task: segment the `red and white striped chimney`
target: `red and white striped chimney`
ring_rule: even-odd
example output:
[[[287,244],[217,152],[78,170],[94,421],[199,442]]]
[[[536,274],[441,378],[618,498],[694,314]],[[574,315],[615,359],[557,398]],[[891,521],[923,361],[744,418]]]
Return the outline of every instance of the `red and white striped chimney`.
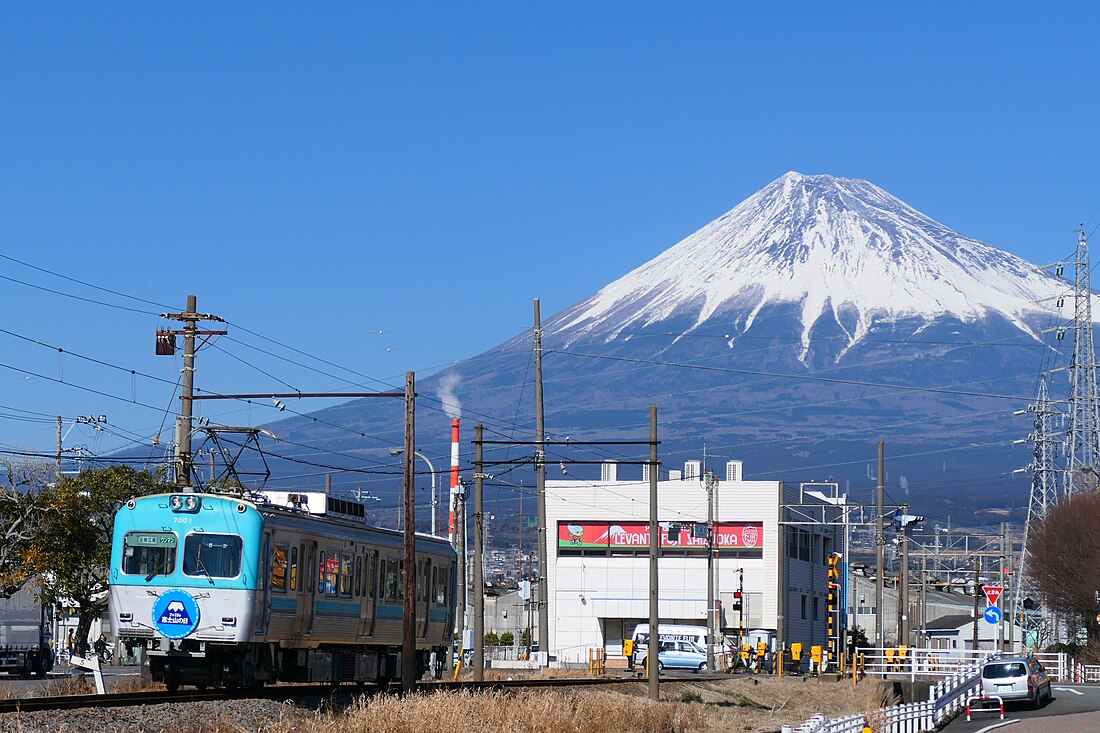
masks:
[[[455,522],[455,505],[459,489],[459,457],[460,419],[454,419],[451,424],[452,430],[451,463],[451,472],[448,535],[449,541],[453,544],[455,540],[456,529]]]

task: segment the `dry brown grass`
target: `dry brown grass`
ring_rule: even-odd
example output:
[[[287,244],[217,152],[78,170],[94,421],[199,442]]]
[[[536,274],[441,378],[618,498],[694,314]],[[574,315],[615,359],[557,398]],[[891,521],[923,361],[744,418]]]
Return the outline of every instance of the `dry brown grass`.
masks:
[[[661,684],[661,703],[650,702],[646,682],[629,681],[596,690],[523,690],[484,692],[438,692],[402,698],[387,696],[361,698],[348,709],[288,717],[260,728],[269,733],[419,733],[429,730],[440,733],[467,733],[472,730],[505,731],[523,733],[772,733],[785,724],[797,725],[819,711],[829,717],[875,710],[882,706],[886,688],[879,682],[864,681],[854,688],[850,682],[741,677],[715,681],[669,681]],[[237,733],[244,729],[227,720],[194,728],[188,733]]]
[[[43,693],[46,696],[65,695],[77,695],[94,694],[96,691],[93,682],[82,676],[62,676],[49,679]]]
[[[513,692],[442,692],[405,698],[391,697],[362,698],[349,709],[336,713],[321,714],[301,722],[279,724],[274,730],[278,733],[421,733],[426,730],[457,733],[471,730],[510,731],[521,733],[670,733],[704,730],[702,711],[674,702],[654,702],[627,695],[604,692],[522,690]]]

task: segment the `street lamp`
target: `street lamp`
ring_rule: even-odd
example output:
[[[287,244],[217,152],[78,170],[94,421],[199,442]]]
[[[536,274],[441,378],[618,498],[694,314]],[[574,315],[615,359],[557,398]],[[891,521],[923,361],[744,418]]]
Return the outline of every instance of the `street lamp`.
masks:
[[[413,450],[414,455],[419,457],[425,461],[429,468],[431,476],[431,532],[432,536],[436,536],[437,529],[436,524],[437,505],[436,492],[436,475],[433,463],[425,454],[418,450]],[[391,448],[388,453],[392,456],[397,456],[404,453],[404,448]]]

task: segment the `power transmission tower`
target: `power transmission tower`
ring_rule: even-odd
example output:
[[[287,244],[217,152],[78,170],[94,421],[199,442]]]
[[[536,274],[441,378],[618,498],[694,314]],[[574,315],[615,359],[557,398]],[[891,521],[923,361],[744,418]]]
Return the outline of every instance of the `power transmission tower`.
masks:
[[[1075,260],[1074,317],[1072,328],[1074,335],[1073,355],[1069,366],[1070,382],[1070,394],[1068,403],[1069,427],[1067,438],[1067,457],[1064,490],[1066,496],[1072,496],[1076,490],[1096,485],[1096,468],[1100,454],[1100,399],[1097,388],[1096,365],[1091,308],[1091,296],[1088,245],[1083,231],[1079,230]],[[1086,477],[1084,473],[1092,473],[1092,477]]]

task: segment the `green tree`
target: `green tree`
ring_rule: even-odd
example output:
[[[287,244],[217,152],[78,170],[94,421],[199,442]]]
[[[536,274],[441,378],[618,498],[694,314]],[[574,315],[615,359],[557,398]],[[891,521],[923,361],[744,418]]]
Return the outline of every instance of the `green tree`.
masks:
[[[80,610],[76,636],[78,648],[86,651],[88,633],[92,623],[106,608],[111,539],[115,512],[131,497],[164,491],[164,486],[150,473],[122,465],[96,470],[84,470],[74,477],[64,477],[54,485],[43,488],[36,498],[40,510],[37,529],[22,555],[26,572],[39,575],[41,600],[49,604],[63,602]]]
[[[497,646],[500,644],[500,640],[498,636],[495,632],[488,632],[484,637],[484,645],[489,646]]]
[[[505,646],[512,646],[515,640],[513,632],[503,632],[500,636],[499,641],[500,645]]]
[[[38,531],[38,493],[54,476],[54,465],[26,460],[2,460],[0,464],[2,479],[0,486],[0,598],[8,597],[21,588],[31,575],[24,560],[30,541]]]

